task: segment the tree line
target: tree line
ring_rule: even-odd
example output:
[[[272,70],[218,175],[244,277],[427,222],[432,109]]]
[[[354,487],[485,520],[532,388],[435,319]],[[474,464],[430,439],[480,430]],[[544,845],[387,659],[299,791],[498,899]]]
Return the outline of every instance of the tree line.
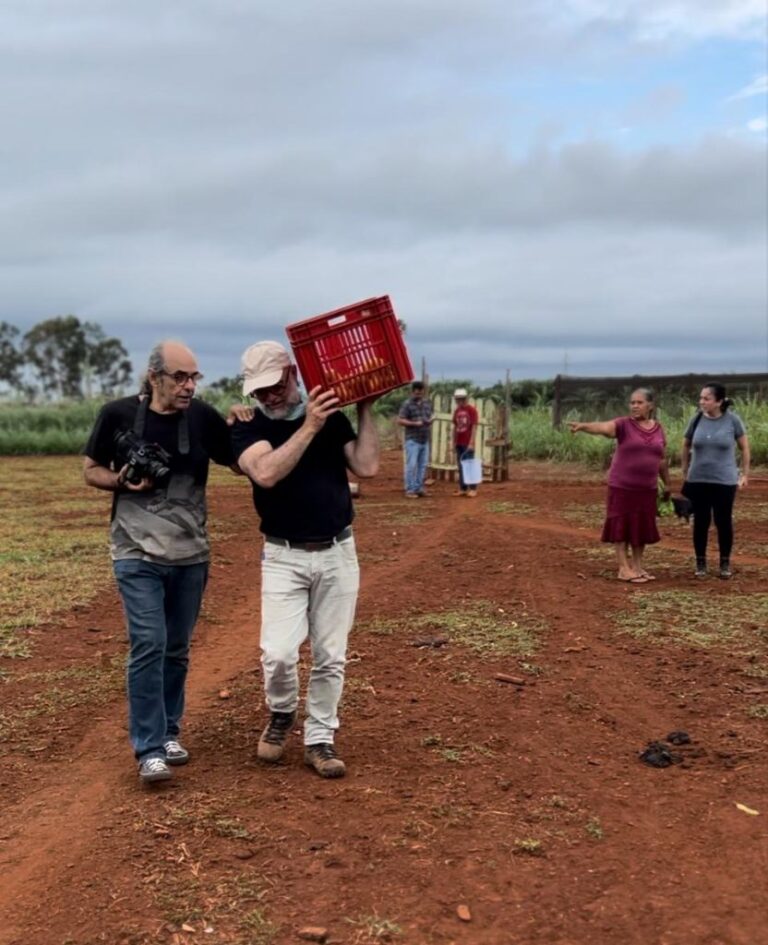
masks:
[[[119,339],[107,336],[101,326],[92,322],[82,322],[72,314],[42,320],[23,335],[17,327],[5,321],[0,321],[0,381],[9,391],[26,400],[81,399],[93,396],[114,396],[131,380],[132,368],[127,351]]]
[[[118,338],[107,336],[99,323],[81,321],[74,314],[42,320],[23,335],[15,325],[0,320],[0,389],[28,402],[60,400],[79,400],[94,397],[112,397],[120,394],[131,381],[133,372],[126,348]],[[553,381],[522,380],[507,386],[501,381],[490,387],[480,387],[468,379],[441,379],[430,383],[430,392],[451,392],[457,387],[466,387],[472,397],[489,397],[503,402],[508,398],[514,407],[542,406],[552,401]],[[223,377],[207,385],[204,395],[210,399],[239,400],[241,395],[241,378]],[[409,392],[406,387],[385,394],[377,403],[377,413],[394,415]]]

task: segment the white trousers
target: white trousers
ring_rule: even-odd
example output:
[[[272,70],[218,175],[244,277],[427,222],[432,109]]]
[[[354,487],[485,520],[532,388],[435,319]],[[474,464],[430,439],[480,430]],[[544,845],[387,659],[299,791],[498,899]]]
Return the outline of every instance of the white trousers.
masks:
[[[333,743],[335,730],[339,728],[338,709],[343,689],[348,636],[353,622],[359,586],[359,571],[354,538],[350,538],[322,551],[310,552],[265,542],[262,557],[262,597],[261,656],[267,706],[271,712],[294,712],[299,702],[298,656],[301,644],[309,637],[312,661],[307,691],[304,744]]]

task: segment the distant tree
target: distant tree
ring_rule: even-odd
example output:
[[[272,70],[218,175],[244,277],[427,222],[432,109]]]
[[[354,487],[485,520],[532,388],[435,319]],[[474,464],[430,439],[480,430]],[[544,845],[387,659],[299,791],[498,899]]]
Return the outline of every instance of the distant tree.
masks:
[[[20,390],[22,383],[22,369],[24,362],[24,357],[16,344],[16,339],[19,335],[19,329],[3,320],[0,324],[0,382],[7,384],[11,389]]]
[[[242,398],[242,388],[243,380],[241,376],[235,376],[233,377],[222,377],[206,385],[207,388],[219,394],[225,394],[235,399]]]
[[[81,397],[82,365],[85,359],[85,339],[82,326],[74,314],[45,320],[36,325],[24,335],[24,353],[29,364],[37,376],[41,390],[47,397]]]
[[[374,410],[376,414],[385,417],[391,417],[397,414],[402,404],[410,395],[410,385],[387,392],[374,402]]]
[[[242,377],[222,377],[217,380],[205,385],[200,394],[201,398],[216,408],[225,415],[233,403],[242,403],[248,400],[242,396]]]
[[[470,379],[443,379],[436,381],[430,380],[429,385],[429,394],[453,394],[454,390],[462,388],[467,390],[469,397],[477,396],[479,389]]]
[[[547,406],[551,404],[554,391],[553,381],[522,380],[510,384],[510,401],[513,406],[521,408]],[[498,381],[497,383],[479,392],[480,396],[492,398],[500,403],[504,402],[506,393],[504,381]]]
[[[26,361],[36,373],[42,393],[48,397],[80,398],[93,393],[94,381],[102,393],[110,394],[127,382],[131,374],[131,365],[127,358],[127,352],[118,339],[106,337],[100,326],[94,323],[82,324],[75,315],[65,315],[40,322],[24,335],[23,350]]]
[[[96,323],[85,323],[83,327],[85,335],[86,353],[83,369],[83,380],[86,397],[96,392],[92,389],[93,381],[97,382],[102,394],[112,396],[129,382],[132,374],[132,366],[126,349],[117,338],[105,336],[103,329]]]

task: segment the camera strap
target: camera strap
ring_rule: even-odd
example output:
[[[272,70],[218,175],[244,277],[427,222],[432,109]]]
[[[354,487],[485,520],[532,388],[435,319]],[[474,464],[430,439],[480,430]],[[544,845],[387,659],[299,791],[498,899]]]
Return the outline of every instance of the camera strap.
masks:
[[[190,450],[190,441],[188,417],[186,411],[182,411],[179,418],[177,447],[179,454],[185,456],[189,454]],[[143,439],[145,430],[150,399],[146,396],[140,402],[133,425],[133,432],[139,439]]]

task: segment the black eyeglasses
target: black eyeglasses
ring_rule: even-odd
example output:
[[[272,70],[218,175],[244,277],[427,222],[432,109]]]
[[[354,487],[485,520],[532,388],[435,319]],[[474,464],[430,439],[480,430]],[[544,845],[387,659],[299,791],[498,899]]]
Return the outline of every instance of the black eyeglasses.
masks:
[[[177,386],[184,386],[188,381],[192,381],[194,385],[198,383],[203,379],[203,374],[199,372],[193,372],[191,373],[182,371],[170,372],[164,370],[159,373],[171,378]]]

